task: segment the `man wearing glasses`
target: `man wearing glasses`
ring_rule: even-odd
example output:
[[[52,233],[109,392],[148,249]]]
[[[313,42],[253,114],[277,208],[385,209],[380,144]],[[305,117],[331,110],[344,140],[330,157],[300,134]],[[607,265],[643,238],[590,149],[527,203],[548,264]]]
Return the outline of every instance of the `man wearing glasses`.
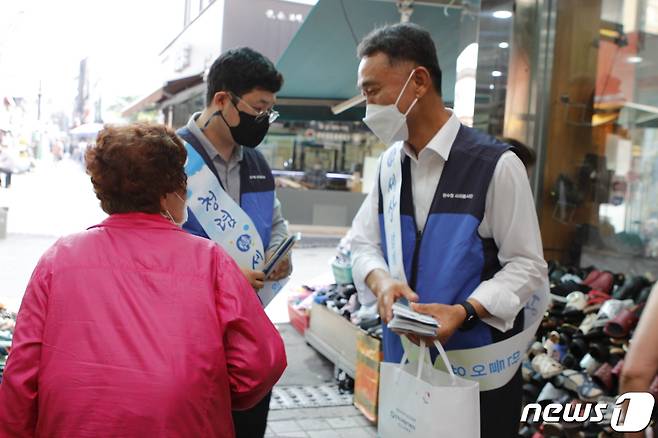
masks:
[[[249,48],[238,48],[223,53],[211,66],[207,79],[206,108],[201,112],[193,114],[186,127],[181,128],[177,133],[185,141],[188,154],[186,169],[188,177],[188,219],[182,227],[188,232],[217,241],[236,261],[255,290],[262,293],[272,282],[287,277],[291,268],[289,259],[283,260],[267,279],[259,267],[288,236],[287,225],[281,211],[281,205],[275,194],[274,177],[262,154],[255,149],[262,142],[272,122],[279,116],[272,108],[275,102],[275,95],[282,86],[283,78],[268,58]],[[271,394],[250,410],[232,413],[237,437],[263,437],[265,432]],[[239,393],[239,386],[250,382],[234,382]]]

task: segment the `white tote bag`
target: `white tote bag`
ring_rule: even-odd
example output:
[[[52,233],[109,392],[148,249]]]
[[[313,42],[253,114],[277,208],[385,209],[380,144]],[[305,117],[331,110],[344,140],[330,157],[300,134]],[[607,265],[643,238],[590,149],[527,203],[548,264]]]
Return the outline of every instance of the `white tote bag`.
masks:
[[[438,370],[430,365],[426,346],[422,342],[417,363],[406,363],[406,353],[400,364],[392,363],[382,363],[380,367],[379,408],[379,417],[378,432],[380,438],[398,438],[402,437],[433,438],[480,438],[479,383],[455,376],[443,347],[437,341],[435,344],[449,373]]]

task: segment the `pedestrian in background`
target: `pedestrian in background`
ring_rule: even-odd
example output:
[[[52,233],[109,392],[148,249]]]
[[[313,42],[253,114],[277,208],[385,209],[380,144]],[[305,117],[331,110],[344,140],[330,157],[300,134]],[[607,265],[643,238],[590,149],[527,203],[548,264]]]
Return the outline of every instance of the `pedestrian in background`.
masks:
[[[11,182],[13,171],[14,165],[14,161],[10,154],[8,147],[5,145],[0,145],[0,173],[4,173],[5,178],[4,185],[5,188],[9,188],[11,186]]]

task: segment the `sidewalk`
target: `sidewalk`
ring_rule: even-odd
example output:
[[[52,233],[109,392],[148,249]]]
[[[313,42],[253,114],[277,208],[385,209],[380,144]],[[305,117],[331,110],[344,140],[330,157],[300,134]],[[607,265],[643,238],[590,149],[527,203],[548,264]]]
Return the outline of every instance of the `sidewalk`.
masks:
[[[321,438],[365,438],[376,437],[376,428],[352,406],[329,408],[313,408],[290,410],[270,411],[266,437],[298,437]]]
[[[8,307],[12,311],[17,311],[19,307],[24,293],[32,272],[43,252],[56,241],[58,237],[15,234],[9,234],[6,239],[0,239],[0,302]]]
[[[271,410],[269,416],[266,437],[354,438],[376,437],[376,429],[352,404],[342,406]],[[279,330],[284,340],[288,359],[288,367],[278,384],[276,388],[284,388],[292,385],[309,387],[333,383],[333,365],[307,344],[302,336],[294,330],[290,324],[280,324]]]
[[[107,216],[100,208],[100,203],[93,192],[89,176],[85,172],[80,163],[66,159],[58,162],[40,161],[35,169],[28,173],[16,175],[12,178],[12,185],[10,189],[0,189],[0,206],[9,207],[7,234],[15,234],[49,236],[60,236],[78,232],[101,221]]]

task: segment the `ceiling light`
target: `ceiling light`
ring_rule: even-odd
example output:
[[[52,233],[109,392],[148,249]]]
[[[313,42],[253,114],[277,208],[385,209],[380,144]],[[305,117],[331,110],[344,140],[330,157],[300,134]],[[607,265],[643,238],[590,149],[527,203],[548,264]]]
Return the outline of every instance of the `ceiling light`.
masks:
[[[511,11],[503,10],[498,10],[500,11],[495,11],[493,14],[494,17],[500,19],[508,19],[512,17],[513,15]]]
[[[643,58],[638,56],[629,56],[626,61],[629,63],[634,64],[641,63],[643,60]]]
[[[498,46],[499,48],[506,49],[509,47],[509,43],[507,42],[500,42]]]
[[[494,90],[495,87],[494,84],[490,84],[489,87],[490,90]]]
[[[502,76],[502,72],[495,70],[496,71],[492,71],[491,75],[494,77],[498,77]]]

